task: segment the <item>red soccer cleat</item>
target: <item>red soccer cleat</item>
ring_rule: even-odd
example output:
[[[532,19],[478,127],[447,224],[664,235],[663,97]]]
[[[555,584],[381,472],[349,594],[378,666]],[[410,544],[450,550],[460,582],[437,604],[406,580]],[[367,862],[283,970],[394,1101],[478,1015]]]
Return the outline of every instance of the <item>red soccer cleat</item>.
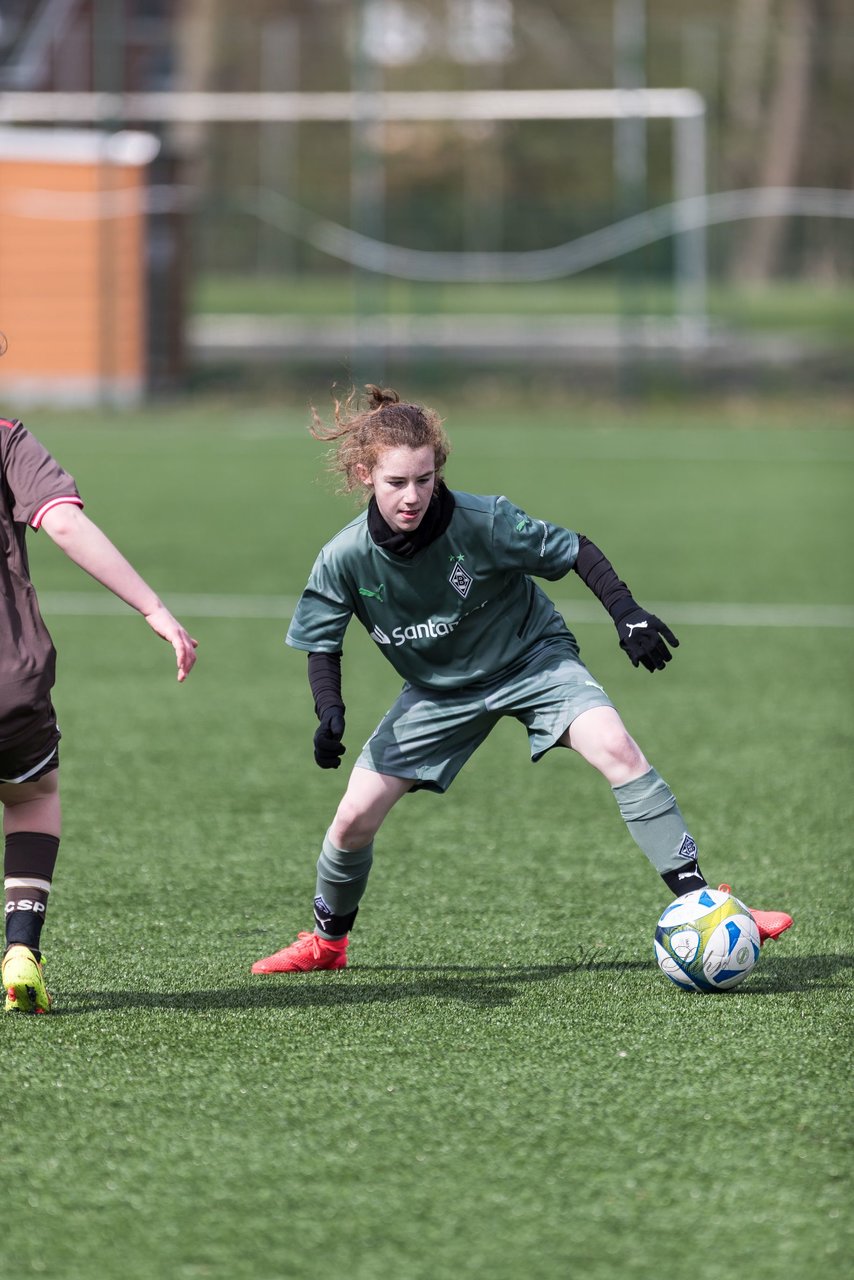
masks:
[[[751,914],[758,927],[761,946],[770,939],[776,940],[782,933],[792,926],[793,920],[791,916],[781,911],[762,911],[749,908]],[[730,885],[722,884],[718,887],[721,892],[732,893]]]
[[[321,969],[332,970],[344,968],[347,963],[346,951],[349,944],[349,937],[336,940],[325,939],[314,933],[300,932],[296,941],[285,948],[253,964],[251,970],[252,974],[265,974],[283,972],[304,972]]]

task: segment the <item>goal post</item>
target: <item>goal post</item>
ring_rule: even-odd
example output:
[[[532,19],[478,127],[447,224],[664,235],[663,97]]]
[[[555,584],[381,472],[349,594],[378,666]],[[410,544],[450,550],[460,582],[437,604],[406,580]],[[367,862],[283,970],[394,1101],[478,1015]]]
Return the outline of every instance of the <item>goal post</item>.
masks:
[[[705,328],[707,273],[706,228],[702,218],[691,217],[689,210],[706,197],[706,114],[703,96],[688,88],[595,89],[324,92],[234,92],[52,93],[8,92],[0,96],[0,123],[69,124],[119,128],[124,124],[261,123],[343,122],[355,127],[370,123],[413,121],[498,121],[664,119],[672,124],[672,168],[674,193],[674,269],[676,310],[688,340],[701,336]]]

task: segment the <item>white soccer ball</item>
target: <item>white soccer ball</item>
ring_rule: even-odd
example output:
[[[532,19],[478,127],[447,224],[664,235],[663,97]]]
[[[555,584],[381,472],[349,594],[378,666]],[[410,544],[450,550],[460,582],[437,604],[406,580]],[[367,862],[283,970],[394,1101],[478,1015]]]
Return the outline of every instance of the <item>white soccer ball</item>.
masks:
[[[730,893],[706,888],[692,891],[678,898],[663,911],[656,926],[654,944],[656,960],[662,972],[675,984],[685,990],[707,992],[730,990],[743,981],[754,968],[760,953],[760,941],[758,928],[747,907]]]

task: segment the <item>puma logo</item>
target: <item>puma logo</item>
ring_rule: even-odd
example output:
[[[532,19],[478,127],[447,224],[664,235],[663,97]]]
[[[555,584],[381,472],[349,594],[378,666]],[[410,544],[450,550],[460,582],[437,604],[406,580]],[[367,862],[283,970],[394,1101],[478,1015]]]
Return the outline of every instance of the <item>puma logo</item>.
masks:
[[[633,624],[627,624],[627,629],[629,637],[630,637],[634,629],[643,629],[647,628],[648,624],[646,620]]]

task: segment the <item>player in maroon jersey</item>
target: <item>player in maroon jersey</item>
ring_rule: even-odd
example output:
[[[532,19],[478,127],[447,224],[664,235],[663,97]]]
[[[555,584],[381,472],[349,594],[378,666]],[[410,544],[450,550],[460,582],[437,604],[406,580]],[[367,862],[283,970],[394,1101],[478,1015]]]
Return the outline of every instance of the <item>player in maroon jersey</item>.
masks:
[[[47,1013],[51,1003],[44,982],[40,939],[60,841],[61,816],[58,779],[59,730],[51,698],[55,677],[56,650],[41,615],[30,577],[25,536],[27,528],[43,530],[73,561],[143,616],[151,628],[174,647],[179,681],[186,679],[196,659],[196,642],[106,536],[82,511],[83,504],[73,479],[19,420],[0,419],[0,728],[0,802],[3,806],[5,910],[5,950],[1,967],[6,1012]]]

